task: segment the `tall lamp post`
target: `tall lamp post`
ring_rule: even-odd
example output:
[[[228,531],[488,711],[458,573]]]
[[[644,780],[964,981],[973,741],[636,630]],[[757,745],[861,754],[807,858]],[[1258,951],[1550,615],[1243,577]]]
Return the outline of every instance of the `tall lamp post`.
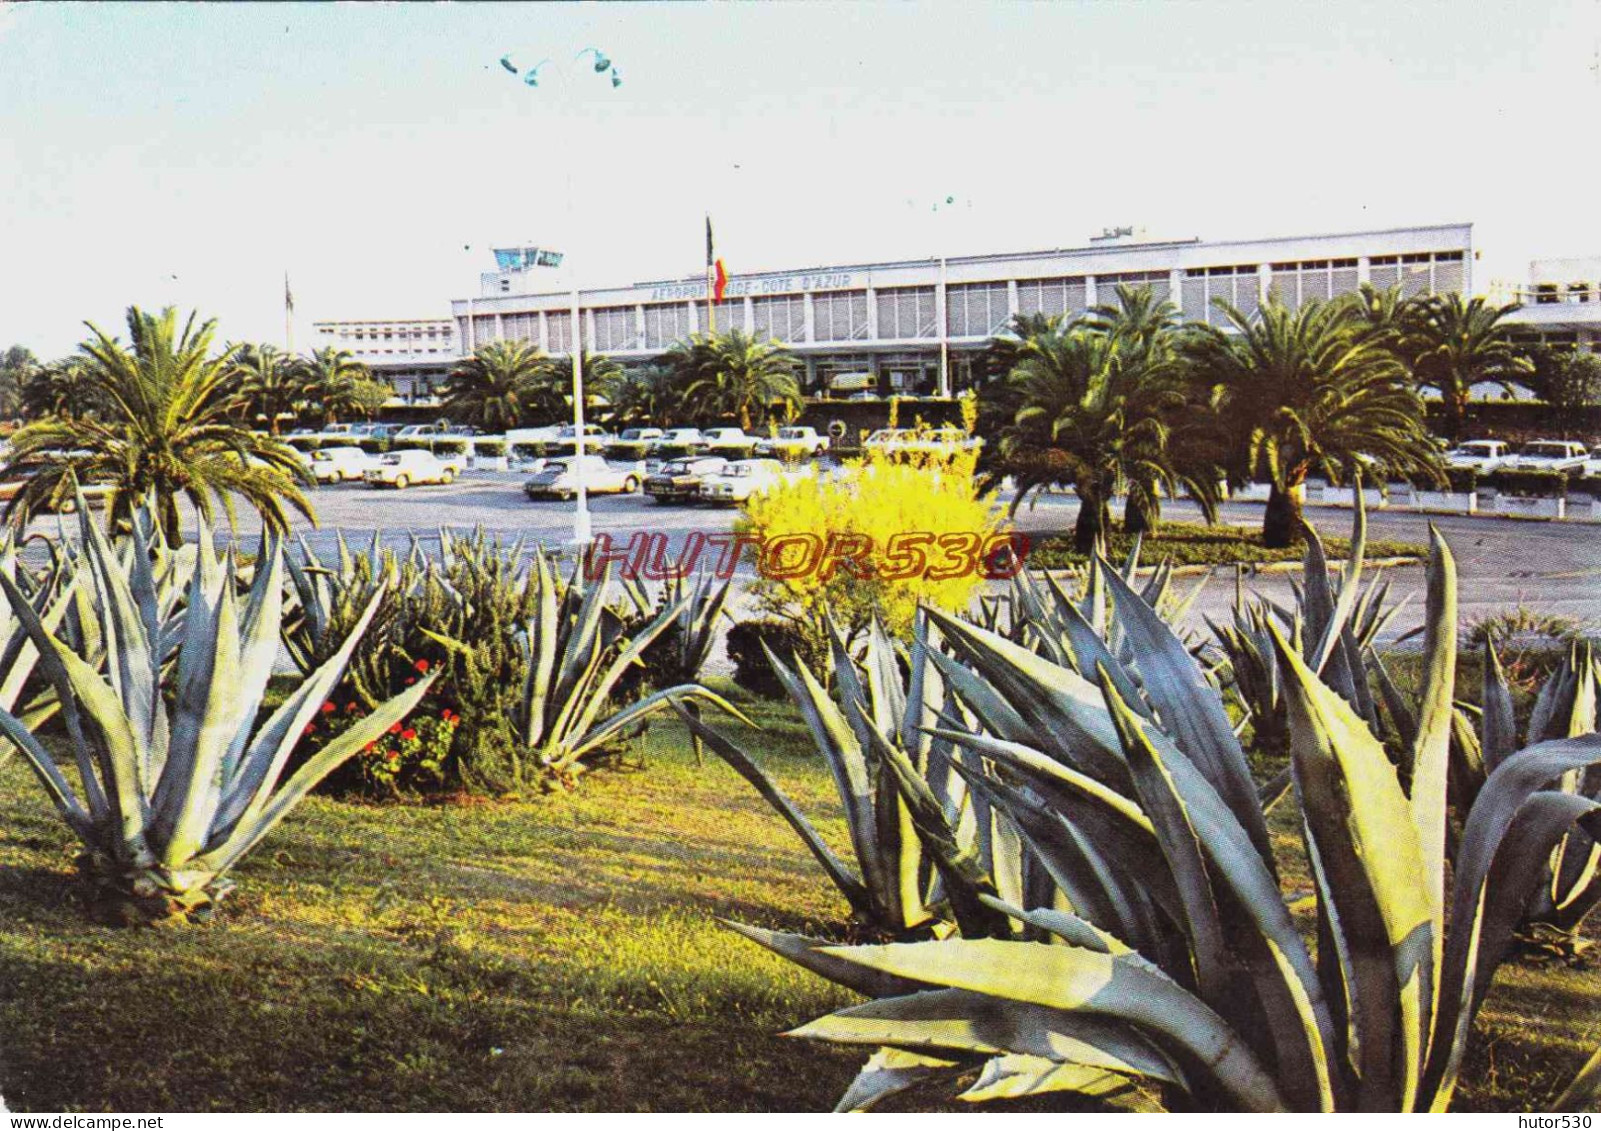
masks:
[[[580,553],[589,546],[593,537],[585,470],[586,429],[582,350],[584,340],[580,296],[576,269],[569,263],[568,281],[571,291],[571,338],[568,344],[572,365],[575,502],[573,541]],[[622,79],[614,63],[599,48],[585,47],[574,56],[574,64],[587,55],[593,55],[593,75],[608,75],[612,89],[622,86]],[[531,89],[539,87],[538,72],[552,61],[548,57],[522,73],[522,82]],[[568,208],[573,209],[573,164],[569,161],[566,166]],[[499,64],[515,76],[520,71],[508,56],[502,56]]]
[[[937,311],[937,323],[940,341],[940,361],[938,381],[938,392],[941,399],[949,399],[951,395],[951,386],[949,366],[949,303],[947,273],[946,239],[940,238],[941,252],[939,256],[939,307]],[[932,213],[937,215],[944,211],[948,213],[958,202],[955,196],[947,196],[932,206]],[[971,201],[966,201],[967,206],[971,207]]]

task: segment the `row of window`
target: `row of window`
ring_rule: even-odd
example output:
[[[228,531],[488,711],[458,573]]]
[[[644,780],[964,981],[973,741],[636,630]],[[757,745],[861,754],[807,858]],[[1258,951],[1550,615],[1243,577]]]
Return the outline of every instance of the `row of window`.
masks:
[[[750,299],[751,332],[759,338],[791,342],[836,342],[938,338],[936,288],[927,285],[876,290],[876,327],[870,323],[867,291],[817,292],[811,295],[811,327],[808,333],[806,295],[759,296]],[[1221,298],[1249,318],[1260,306],[1260,272],[1257,263],[1186,268],[1178,297],[1172,294],[1171,277],[1167,271],[1129,272],[1096,276],[1098,300],[1110,302],[1119,286],[1149,287],[1157,301],[1176,301],[1186,319],[1222,325],[1227,319],[1213,302]],[[586,312],[593,320],[593,338],[586,347],[602,352],[664,349],[693,332],[708,329],[706,303],[646,304],[641,325],[636,306],[601,307]],[[1371,258],[1369,279],[1379,289],[1399,284],[1405,296],[1461,290],[1465,282],[1464,253],[1457,251]],[[1269,292],[1289,307],[1358,290],[1356,258],[1271,263]],[[949,337],[983,339],[1004,330],[1012,315],[1010,284],[1003,282],[952,284],[946,288]],[[544,317],[546,347],[553,352],[566,352],[570,338],[570,312],[505,314],[498,329],[493,315],[477,315],[470,335],[466,319],[459,319],[463,341],[540,340],[540,318]],[[1017,314],[1058,316],[1084,313],[1089,302],[1086,277],[1018,281]],[[744,325],[743,300],[736,299],[725,305],[719,319],[724,325]]]

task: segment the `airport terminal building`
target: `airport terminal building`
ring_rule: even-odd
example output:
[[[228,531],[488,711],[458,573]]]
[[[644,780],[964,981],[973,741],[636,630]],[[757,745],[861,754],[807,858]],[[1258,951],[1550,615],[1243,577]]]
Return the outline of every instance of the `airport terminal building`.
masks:
[[[734,327],[781,343],[805,363],[804,391],[811,396],[957,393],[970,384],[972,357],[1017,314],[1073,314],[1113,300],[1118,284],[1148,286],[1178,307],[1186,319],[1222,321],[1211,300],[1222,297],[1249,315],[1269,293],[1292,305],[1356,291],[1363,282],[1382,288],[1399,285],[1407,295],[1473,290],[1473,225],[1443,225],[1238,241],[1146,241],[1128,229],[1111,230],[1080,247],[972,256],[818,266],[731,276],[722,303],[709,313],[704,277],[665,279],[582,291],[579,298],[584,348],[625,362],[646,362],[692,332]],[[556,355],[568,353],[572,342],[572,293],[546,290],[538,267],[483,275],[481,296],[452,302],[455,336],[463,354],[494,341],[527,340]]]

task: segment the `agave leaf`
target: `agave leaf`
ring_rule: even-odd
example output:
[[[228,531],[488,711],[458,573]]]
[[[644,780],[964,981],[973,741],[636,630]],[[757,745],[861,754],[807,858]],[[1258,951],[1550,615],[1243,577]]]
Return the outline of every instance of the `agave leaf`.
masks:
[[[917,1086],[938,1080],[956,1078],[976,1067],[971,1060],[952,1061],[891,1048],[882,1048],[870,1058],[836,1106],[835,1112],[866,1111],[884,1099]]]
[[[1116,1073],[1075,1063],[1060,1063],[1048,1059],[1023,1055],[1008,1055],[993,1058],[985,1064],[977,1081],[956,1098],[974,1103],[998,1099],[1007,1099],[1052,1092],[1071,1092],[1094,1097],[1109,1095],[1131,1087],[1128,1078]]]
[[[1564,811],[1547,807],[1547,802],[1523,816],[1532,798],[1568,773],[1601,763],[1601,735],[1544,742],[1506,758],[1488,777],[1466,819],[1457,856],[1450,931],[1442,967],[1440,1004],[1425,1091],[1441,1105],[1450,1099],[1477,1001],[1481,1000],[1510,931],[1526,905],[1531,889],[1507,882],[1494,882],[1493,870],[1518,871],[1534,860],[1541,868],[1554,840],[1542,844],[1543,834]],[[1513,835],[1520,818],[1527,823],[1523,832]],[[1559,825],[1564,830],[1579,816],[1573,815]]]
[[[263,805],[248,810],[231,835],[219,845],[193,861],[193,867],[223,875],[264,837],[319,783],[337,767],[410,713],[431,688],[438,674],[433,672],[357,721],[309,758]]]
[[[772,931],[719,918],[721,925],[774,952],[807,970],[865,996],[875,998],[892,998],[934,988],[930,983],[889,974],[832,956],[825,951],[833,944],[827,941],[796,934]]]
[[[1275,643],[1286,678],[1294,772],[1321,902],[1337,926],[1345,985],[1356,1030],[1350,1043],[1358,1053],[1361,1109],[1413,1110],[1434,1000],[1434,911],[1412,807],[1382,746],[1347,702],[1321,683],[1275,628]],[[1326,997],[1342,992],[1338,988],[1325,986]]]
[[[1031,728],[995,688],[959,662],[939,651],[930,651],[929,657],[954,695],[976,715],[986,729],[1004,738],[1017,741],[1032,737]]]
[[[1554,1112],[1570,1112],[1594,1105],[1601,1096],[1601,1047],[1598,1047],[1573,1080],[1548,1109]]]
[[[673,700],[672,704],[686,727],[732,768],[749,782],[794,830],[857,914],[865,918],[873,914],[871,897],[860,879],[827,845],[808,820],[770,777],[742,750],[717,731],[706,725]]]
[[[1229,805],[1266,862],[1273,859],[1266,825],[1243,749],[1230,724],[1221,700],[1179,638],[1122,580],[1106,570],[1118,617],[1135,653],[1144,688],[1167,733],[1194,762]]]
[[[1413,748],[1410,800],[1413,823],[1416,828],[1431,909],[1434,969],[1439,970],[1444,944],[1444,872],[1446,856],[1449,757],[1454,711],[1453,702],[1457,649],[1457,601],[1456,572],[1453,554],[1438,530],[1430,525],[1431,550],[1427,578],[1425,665],[1417,738]],[[1438,996],[1425,1002],[1429,1019],[1434,1015]]]
[[[889,1046],[941,1056],[965,1053],[993,1056],[1014,1053],[1148,1077],[1169,1083],[1181,1083],[1183,1075],[1173,1061],[1128,1025],[1085,1013],[1063,1011],[956,989],[939,989],[875,1000],[843,1009],[786,1034],[795,1037],[839,1043]]]
[[[1212,1010],[1160,972],[1079,947],[982,939],[949,939],[918,943],[824,948],[824,953],[872,970],[1025,1003],[1119,1019],[1191,1058],[1231,1100],[1250,1111],[1282,1111],[1285,1107],[1272,1079],[1248,1047]]]

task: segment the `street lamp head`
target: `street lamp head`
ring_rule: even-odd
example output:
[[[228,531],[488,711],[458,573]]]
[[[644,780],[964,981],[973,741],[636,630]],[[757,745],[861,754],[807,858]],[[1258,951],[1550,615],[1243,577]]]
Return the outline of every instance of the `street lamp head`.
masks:
[[[537,76],[539,69],[551,61],[547,58],[527,70],[523,78],[524,82],[527,86],[537,88],[538,84],[538,80]]]
[[[622,84],[622,80],[620,74],[613,68],[611,74],[611,84],[614,89],[620,87]]]
[[[594,66],[595,73],[603,73],[611,67],[611,62],[604,54],[597,51]]]

